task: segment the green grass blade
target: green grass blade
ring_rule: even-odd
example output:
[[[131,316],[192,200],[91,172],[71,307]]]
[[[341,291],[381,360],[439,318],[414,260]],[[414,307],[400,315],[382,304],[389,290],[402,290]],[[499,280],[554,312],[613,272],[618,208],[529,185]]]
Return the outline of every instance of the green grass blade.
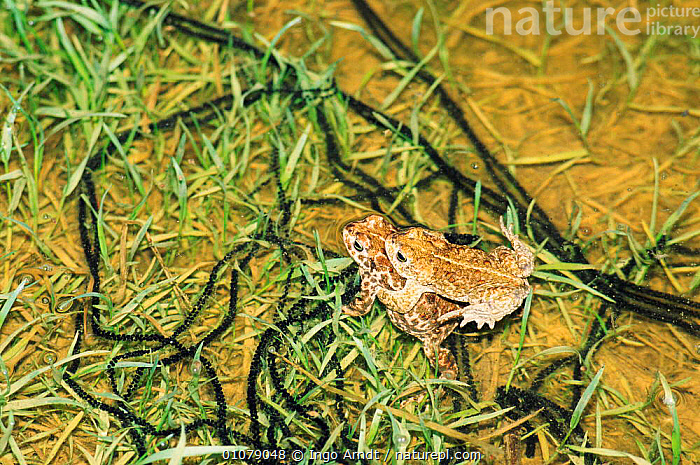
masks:
[[[585,138],[590,127],[591,119],[592,118],[593,102],[595,94],[595,87],[592,81],[588,78],[588,91],[584,108],[583,113],[581,119],[581,125],[580,127],[581,135]]]
[[[661,445],[660,436],[660,430],[657,430],[654,441],[659,455],[661,465],[666,465],[666,462],[665,457],[663,453],[663,449]]]
[[[274,48],[284,34],[287,30],[301,22],[302,18],[298,16],[285,24],[277,33],[270,42],[263,58],[261,68],[265,69]]]
[[[31,88],[32,86],[28,86],[19,98],[15,100],[7,89],[0,83],[0,89],[2,89],[12,103],[4,122],[2,129],[2,135],[0,139],[0,159],[6,166],[9,161],[12,148],[12,143],[13,129],[17,114],[20,109],[20,103],[22,99]]]
[[[574,114],[568,103],[561,98],[557,97],[552,99],[554,101],[560,104],[570,116],[579,134],[582,134],[582,128],[581,124]]]
[[[573,430],[578,424],[585,408],[593,395],[603,373],[605,366],[603,365],[598,371],[583,393],[574,410],[570,422],[570,429]]]
[[[107,19],[94,10],[90,8],[76,4],[62,1],[44,1],[36,4],[35,6],[41,8],[47,8],[52,7],[59,8],[70,11],[76,15],[80,16],[89,21],[97,25],[104,30],[111,30],[111,25]],[[98,33],[103,33],[103,31],[98,31]],[[73,15],[73,19],[77,19]],[[94,32],[91,28],[91,32]]]
[[[293,174],[307,141],[313,125],[310,122],[306,127],[286,161],[286,163],[280,177],[282,184],[286,187]]]
[[[179,203],[179,213],[180,231],[184,227],[184,223],[187,216],[187,208],[188,190],[185,176],[175,157],[171,157],[171,161],[175,174],[174,182],[175,184],[175,193]]]
[[[153,220],[153,215],[150,215],[146,222],[142,226],[138,232],[127,255],[127,262],[131,262],[133,259],[138,249],[140,244],[144,237],[146,233],[150,227]]]
[[[560,276],[550,273],[545,273],[540,271],[536,271],[532,273],[532,277],[533,276],[546,281],[552,281],[564,283],[568,284],[574,287],[579,289],[584,290],[601,298],[610,302],[615,302],[613,299],[603,294],[589,286],[579,281],[576,281],[566,277]]]
[[[521,322],[520,329],[520,339],[515,358],[513,363],[513,367],[510,372],[509,377],[506,383],[506,390],[508,390],[515,374],[515,371],[519,361],[525,338],[526,334],[527,323],[529,316],[533,294],[531,289],[525,301]]]
[[[63,21],[60,17],[56,19],[56,27],[59,38],[63,48],[76,71],[85,83],[89,85],[92,83],[88,70],[75,49],[64,27]]]
[[[423,15],[424,15],[424,8],[420,7],[414,17],[412,22],[411,35],[411,41],[414,53],[418,56],[419,54],[419,49],[420,33]]]
[[[582,453],[586,453],[609,457],[615,457],[626,458],[632,461],[633,464],[638,465],[653,465],[645,459],[631,454],[626,452],[603,448],[590,448],[574,446],[573,445],[568,447],[574,451]]]
[[[43,242],[29,226],[25,223],[10,217],[6,217],[0,214],[0,219],[2,219],[13,222],[29,233],[34,240],[38,248],[48,257],[53,261],[56,261],[56,257],[49,247]]]
[[[86,165],[90,158],[90,152],[87,152],[84,158],[73,172],[70,177],[64,189],[63,197],[65,198],[69,196],[75,189],[79,184],[84,172]]]
[[[414,65],[387,97],[382,102],[379,108],[383,111],[390,107],[407,86],[411,83],[417,74],[435,55],[439,49],[439,46],[435,46],[430,51],[418,64]]]
[[[652,158],[654,170],[654,184],[652,201],[651,218],[650,216],[649,229],[653,235],[656,227],[656,221],[658,209],[659,185],[659,171],[658,160],[654,157]]]
[[[387,60],[393,60],[395,57],[391,51],[382,41],[368,33],[361,27],[352,23],[337,21],[331,21],[330,23],[332,26],[360,33],[362,37],[366,40]]]
[[[482,188],[481,182],[482,181],[478,180],[475,187],[474,200],[474,210],[472,226],[472,234],[477,235],[477,222],[480,203],[481,194]]]
[[[617,47],[625,63],[627,71],[627,79],[631,95],[635,92],[639,84],[639,81],[633,58],[631,56],[625,44],[620,39],[613,29],[606,25],[605,30],[612,36]]]
[[[672,465],[679,465],[681,462],[681,440],[679,420],[676,405],[676,400],[664,375],[659,372],[659,376],[664,392],[664,403],[668,408],[672,418],[673,422],[671,437],[672,461]]]
[[[687,197],[682,203],[669,217],[665,222],[659,231],[658,236],[660,237],[665,234],[667,234],[676,223],[685,211],[691,202],[699,195],[700,195],[700,191],[697,191]]]
[[[114,133],[109,127],[108,125],[103,122],[102,127],[112,143],[116,148],[120,155],[124,164],[126,167],[128,172],[142,197],[146,197],[146,192],[143,184],[143,180],[134,164],[130,162],[122,144]]]
[[[21,293],[28,283],[23,280],[19,284],[17,288],[13,291],[9,293],[5,302],[0,310],[0,329],[4,324],[4,322],[10,310],[17,298]]]

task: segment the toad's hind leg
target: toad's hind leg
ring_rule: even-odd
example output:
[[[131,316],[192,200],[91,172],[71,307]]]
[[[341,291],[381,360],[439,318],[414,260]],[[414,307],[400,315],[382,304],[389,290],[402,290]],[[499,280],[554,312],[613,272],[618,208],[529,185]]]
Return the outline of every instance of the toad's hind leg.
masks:
[[[452,380],[457,379],[458,371],[458,366],[454,355],[448,350],[432,343],[423,341],[423,350],[430,363],[434,368],[436,365],[440,374],[440,379]],[[421,394],[417,396],[410,397],[401,402],[401,407],[404,408],[408,404],[413,403],[418,404],[422,402],[426,394]],[[441,385],[438,392],[442,392],[443,387]],[[441,394],[436,397],[441,397]]]
[[[499,219],[502,232],[512,244],[513,249],[501,246],[492,251],[492,255],[495,255],[503,270],[516,276],[524,278],[530,276],[534,268],[534,255],[527,245],[512,231],[512,227],[506,228],[502,217]]]
[[[476,322],[478,330],[486,323],[492,329],[495,325],[495,323],[516,310],[527,296],[530,291],[530,287],[526,280],[521,287],[515,288],[504,287],[492,289],[490,295],[469,305],[447,313],[442,315],[438,318],[438,322],[443,323],[457,317],[463,317],[459,327],[463,327],[470,322]]]
[[[457,379],[458,371],[458,366],[455,357],[448,349],[432,343],[423,341],[423,350],[432,367],[437,367],[440,374],[440,378],[447,379]]]

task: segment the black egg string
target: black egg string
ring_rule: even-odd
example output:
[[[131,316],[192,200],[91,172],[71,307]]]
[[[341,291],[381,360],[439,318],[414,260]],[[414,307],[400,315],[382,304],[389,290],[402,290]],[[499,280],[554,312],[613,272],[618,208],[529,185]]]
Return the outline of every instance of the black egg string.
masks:
[[[513,407],[515,408],[505,414],[510,418],[515,420],[541,409],[540,415],[548,422],[549,431],[561,441],[567,436],[572,412],[568,409],[562,407],[554,402],[527,389],[522,389],[512,386],[507,391],[505,386],[499,386],[497,390],[495,400],[499,405]],[[585,436],[581,425],[577,424],[571,435],[576,443],[581,444]],[[530,435],[526,441],[526,455],[530,457],[534,456],[534,435]],[[584,454],[585,464],[594,464],[596,459],[592,454]],[[533,431],[532,425],[524,422],[525,429],[529,432]]]
[[[247,251],[247,255],[239,261],[239,266],[244,269],[259,248],[255,241],[259,239],[268,240],[280,247],[285,264],[290,265],[286,244],[296,244],[288,239],[288,230],[280,238],[263,230],[253,237],[253,241],[236,247],[222,258],[213,268],[203,292],[170,336],[143,332],[124,334],[103,329],[99,324],[100,318],[98,299],[93,297],[87,302],[91,329],[96,337],[119,342],[159,343],[153,347],[131,351],[116,356],[109,361],[106,368],[113,393],[119,394],[115,368],[119,361],[153,354],[167,346],[175,349],[175,353],[160,360],[159,365],[168,366],[193,357],[200,347],[206,347],[232,325],[236,314],[238,272],[231,270],[229,309],[220,323],[199,342],[186,348],[176,338],[192,325],[212,294],[222,268],[235,256]],[[147,453],[145,434],[160,437],[171,436],[179,433],[179,428],[159,429],[131,411],[126,402],[136,394],[146,372],[146,367],[139,367],[116,404],[112,405],[102,402],[84,390],[73,377],[79,368],[79,358],[71,363],[63,376],[68,385],[93,408],[101,409],[117,417],[124,427],[130,427],[130,433],[139,454]],[[216,419],[200,418],[184,425],[186,433],[205,427],[213,428],[221,443],[226,444],[232,440],[261,448],[268,448],[259,439],[259,422],[253,417],[250,436],[232,430],[226,426],[227,405],[218,376],[211,362],[200,353],[199,360],[214,392],[216,404]],[[93,281],[92,292],[100,293],[99,260],[99,244],[96,224],[97,198],[91,170],[86,170],[81,180],[83,195],[78,199],[79,227],[81,242]],[[234,99],[229,95],[209,103],[150,124],[151,131],[172,129],[178,120],[188,123],[196,120],[200,124],[215,119],[215,105],[230,105]],[[274,384],[293,410],[317,424],[327,437],[331,433],[323,419],[313,418],[305,413],[306,409],[296,402],[284,389],[273,359],[268,359]],[[274,174],[282,216],[279,226],[282,230],[291,217],[290,203],[285,200],[279,180],[279,165],[273,156]],[[79,352],[84,331],[82,315],[76,317],[76,343],[73,351]],[[290,433],[280,414],[271,409],[267,411],[273,425],[281,428],[283,433]],[[95,169],[109,160],[104,153],[115,147],[111,143],[101,155],[94,156],[87,164]],[[286,325],[321,315],[317,312],[297,312],[296,320],[289,320]],[[124,132],[117,135],[117,142],[122,143],[134,137],[134,133]],[[337,357],[333,356],[328,367],[342,375]],[[243,104],[251,104],[262,95],[259,91],[250,94]],[[253,384],[261,367],[252,365],[250,374]],[[342,398],[336,396],[336,411],[343,416]],[[284,288],[284,298],[288,295],[290,280],[288,276]],[[343,389],[342,379],[338,379],[336,387]],[[89,215],[85,199],[91,206]],[[267,331],[268,338],[274,336],[273,332]],[[277,92],[267,89],[262,93]],[[90,238],[91,229],[96,233]],[[277,449],[277,443],[270,443]]]
[[[700,317],[700,304],[686,299],[642,287],[616,277],[591,270],[585,270],[579,274],[595,288],[614,298],[620,307],[660,321],[666,321],[693,334],[700,334],[700,328],[696,323],[682,320]],[[326,135],[327,157],[334,174],[349,187],[359,192],[354,198],[367,200],[375,210],[382,211],[379,199],[391,201],[397,193],[397,188],[387,188],[359,168],[351,169],[341,161],[339,149],[333,140],[332,132],[322,110],[316,113],[321,131]],[[436,89],[446,110],[471,139],[484,163],[488,173],[501,191],[508,192],[520,208],[520,214],[526,210],[530,197],[504,167],[500,165],[470,128],[461,110],[451,99],[442,86],[438,85]],[[418,143],[439,169],[417,182],[424,186],[436,179],[445,178],[454,185],[450,201],[450,219],[455,215],[460,193],[466,197],[473,196],[476,182],[465,176],[441,158],[439,154],[422,136]],[[544,212],[534,203],[533,216],[530,222],[535,239],[540,242],[547,238],[546,247],[562,260],[574,260],[585,264],[585,258],[579,246],[563,239]],[[209,41],[223,44],[262,57],[262,51],[227,32],[170,12],[165,19],[181,32]],[[382,128],[384,123],[373,115],[379,115],[391,124],[404,137],[412,137],[407,128],[391,118],[338,90],[338,94],[345,99],[351,109],[377,127]],[[97,314],[94,299],[89,305],[93,330],[99,336],[111,340],[151,342],[164,342],[159,335],[117,335],[101,330],[95,323]],[[482,186],[481,206],[502,216],[508,204],[507,199],[495,191]],[[99,289],[99,277],[93,272],[98,266],[98,241],[90,244],[81,228],[81,239],[94,283],[93,289]],[[138,425],[151,435],[154,428],[146,424],[132,413],[121,408],[103,404],[105,410],[130,424]],[[251,415],[250,436],[230,433],[248,444],[261,445],[259,433],[260,426],[256,410],[250,407]],[[251,404],[251,384],[253,393],[252,397],[257,399],[254,381],[261,372],[262,356],[254,357],[249,378],[249,408]],[[373,30],[389,30],[363,1],[353,0],[365,19],[369,10],[375,18],[368,22]],[[89,175],[83,179],[94,212],[97,204],[92,181]],[[556,403],[540,402],[540,408],[553,410],[544,416],[564,418]],[[292,320],[296,322],[312,315],[329,314],[327,309],[302,312]],[[568,362],[555,361],[552,368],[547,367],[540,372],[542,380]],[[600,329],[591,332],[585,345],[589,350],[604,332]],[[405,207],[400,203],[395,210],[407,221],[413,222]],[[300,409],[306,412],[290,395],[281,394],[293,409]],[[79,224],[83,225],[85,218],[85,204],[79,201]],[[148,9],[156,8],[134,0],[128,0],[123,3]],[[229,96],[225,96],[201,107],[211,108],[222,104]],[[76,324],[76,335],[79,342],[83,332],[82,321]],[[88,394],[72,381],[70,384],[81,397]],[[513,405],[511,396],[503,395],[499,398],[507,405]],[[386,40],[389,45],[400,43],[391,33]],[[102,403],[93,398],[85,400],[93,407]],[[579,362],[574,374],[579,382],[581,369]],[[93,158],[88,166],[94,169],[100,160]],[[404,56],[410,56],[410,49],[399,47]],[[537,396],[533,391],[541,385],[541,381],[533,386],[532,392],[519,390]],[[272,422],[280,428],[285,423],[278,418]],[[430,74],[421,69],[420,77],[430,79]],[[356,176],[363,184],[350,180],[349,176]],[[280,92],[269,87],[260,92]],[[333,364],[337,374],[340,367],[336,360]],[[69,368],[77,368],[79,361],[75,360]],[[269,365],[275,363],[273,356],[267,359]],[[598,320],[594,319],[592,327],[600,326]],[[301,199],[306,203],[315,203],[309,199]],[[142,437],[135,441],[144,445]],[[269,341],[266,347],[273,347]],[[657,249],[664,248],[657,244]]]
[[[314,442],[319,451],[330,437],[330,428],[326,420],[319,416],[310,415],[311,407],[300,404],[297,400],[284,386],[283,378],[277,365],[277,355],[282,349],[282,340],[278,334],[286,334],[292,325],[305,323],[312,319],[326,319],[331,316],[332,308],[325,303],[319,304],[312,308],[308,308],[308,302],[300,301],[294,304],[285,312],[288,316],[283,320],[275,322],[276,329],[269,328],[262,334],[251,363],[250,375],[248,379],[248,404],[251,414],[251,434],[256,446],[262,448],[259,436],[260,426],[257,406],[260,402],[256,384],[258,375],[262,370],[263,354],[271,381],[278,397],[283,399],[287,407],[301,417],[316,425],[320,433]],[[289,241],[289,229],[285,228],[291,220],[291,202],[287,200],[280,180],[278,156],[272,156],[271,167],[277,187],[277,201],[281,211],[280,228],[283,232],[281,236],[272,239],[280,248],[285,263],[290,266],[291,262],[286,246]],[[267,431],[267,443],[264,447],[274,449],[279,447],[274,430],[279,429],[283,437],[290,437],[291,434],[282,417],[276,410],[270,408],[264,411],[271,421]],[[344,389],[343,374],[336,354],[334,353],[322,376],[324,376],[332,370],[336,371],[335,387],[340,390]],[[345,418],[344,399],[336,394],[335,410],[339,418]],[[288,294],[292,279],[288,273],[284,286],[282,297],[279,302],[280,310]],[[331,341],[332,334],[328,331],[321,331],[325,338],[324,342],[327,346]],[[341,434],[347,448],[351,446],[347,434]],[[310,384],[306,392],[298,396],[302,398],[314,387]],[[346,422],[344,429],[346,433],[348,427]]]
[[[248,244],[235,248],[215,265],[202,295],[172,336],[166,337],[159,334],[121,334],[104,331],[97,325],[95,318],[99,319],[99,313],[94,313],[91,327],[97,336],[116,341],[135,342],[146,342],[159,341],[159,345],[153,348],[136,350],[114,357],[107,365],[113,392],[118,393],[114,370],[115,365],[121,360],[150,354],[167,346],[177,349],[176,353],[159,361],[164,367],[181,361],[186,357],[193,357],[199,346],[207,346],[232,324],[236,313],[237,291],[237,273],[233,269],[231,275],[229,310],[220,324],[199,342],[189,347],[182,346],[175,338],[191,324],[207,299],[211,296],[219,271],[235,254]],[[225,444],[229,438],[261,448],[278,448],[276,443],[264,445],[257,434],[260,426],[256,416],[252,416],[251,436],[242,435],[226,427],[226,402],[217,374],[210,361],[200,354],[200,360],[213,387],[217,405],[216,420],[198,419],[185,426],[185,431],[189,432],[202,427],[210,427],[215,429],[220,440]],[[63,377],[75,391],[94,408],[102,409],[118,417],[125,426],[137,426],[147,434],[162,437],[176,434],[180,429],[174,428],[160,430],[132,412],[124,402],[119,402],[115,407],[99,401],[85,391],[69,375],[76,373],[77,365],[73,364]],[[275,387],[291,408],[301,416],[317,424],[324,433],[317,443],[320,447],[331,433],[324,419],[312,417],[305,412],[310,409],[300,405],[282,386],[282,381],[273,359],[268,357],[267,362]],[[279,341],[275,331],[270,329],[263,334],[251,366],[249,385],[255,386],[257,375],[261,370],[255,361],[260,360],[259,353],[272,345],[265,341]],[[285,329],[291,324],[319,316],[328,317],[328,309],[324,315],[318,311],[306,312],[296,311],[297,317],[276,323],[279,328]],[[284,433],[290,433],[280,414],[273,410],[268,410],[273,426],[281,427]],[[131,433],[139,453],[146,454],[144,436],[138,431],[132,428]],[[127,400],[134,394],[143,374],[142,368],[133,379],[124,396]],[[97,250],[91,244],[85,247],[87,260],[97,260]],[[245,267],[258,247],[254,247],[239,263],[240,268]],[[278,244],[284,244],[285,240],[263,234],[259,237]],[[333,357],[329,367],[342,374],[337,358]],[[79,316],[75,326],[78,337],[82,335],[82,320]],[[342,414],[342,398],[337,398],[336,410]],[[343,388],[342,378],[335,382],[339,389]],[[97,283],[93,288],[93,292],[100,292]],[[81,349],[78,342],[75,350]],[[250,405],[257,404],[255,399]],[[97,269],[93,264],[89,268]],[[289,214],[282,217],[288,219]],[[288,283],[284,289],[289,289]],[[274,437],[268,433],[268,438]],[[272,346],[279,348],[278,344]]]
[[[97,337],[112,341],[125,342],[159,342],[157,347],[132,351],[115,357],[106,365],[113,393],[119,394],[115,377],[114,367],[119,360],[147,355],[168,346],[175,348],[178,352],[159,361],[161,366],[168,366],[193,357],[200,346],[207,346],[232,324],[236,313],[238,273],[232,268],[231,275],[229,309],[219,325],[205,336],[200,342],[189,347],[184,346],[176,340],[177,335],[191,325],[206,300],[210,298],[220,270],[235,254],[245,247],[256,247],[245,244],[230,252],[214,266],[204,291],[193,308],[173,334],[168,337],[155,333],[123,334],[105,330],[100,326],[100,315],[93,299],[88,300],[87,305],[90,312],[90,328]],[[77,373],[80,359],[75,359],[63,374],[64,381],[84,400],[93,408],[97,408],[115,415],[125,427],[136,426],[128,429],[139,454],[143,455],[147,452],[144,434],[162,437],[176,435],[181,429],[175,428],[159,429],[131,411],[126,402],[133,396],[144,373],[143,368],[137,370],[136,374],[127,388],[123,400],[118,400],[115,405],[105,404],[88,393],[71,377]],[[184,426],[186,433],[204,427],[213,428],[220,441],[225,444],[232,437],[240,441],[250,442],[245,435],[229,430],[226,424],[226,403],[222,388],[212,364],[206,357],[200,354],[199,360],[206,374],[211,380],[210,385],[214,392],[217,406],[216,420],[199,418]],[[84,223],[85,216],[81,215],[80,229],[86,258],[94,282],[92,292],[99,293],[99,275],[92,275],[93,270],[98,272],[99,265],[98,260],[99,243],[91,243],[87,233],[88,226]],[[77,315],[76,320],[76,343],[73,351],[79,352],[84,331],[82,315]],[[239,263],[244,267],[254,254],[250,251]],[[94,184],[85,181],[89,195],[94,193]],[[96,228],[96,216],[90,215],[93,228]],[[80,197],[79,203],[83,208],[78,209],[84,213],[84,201]],[[87,172],[83,178],[91,177],[91,173]],[[89,192],[91,186],[93,191]]]

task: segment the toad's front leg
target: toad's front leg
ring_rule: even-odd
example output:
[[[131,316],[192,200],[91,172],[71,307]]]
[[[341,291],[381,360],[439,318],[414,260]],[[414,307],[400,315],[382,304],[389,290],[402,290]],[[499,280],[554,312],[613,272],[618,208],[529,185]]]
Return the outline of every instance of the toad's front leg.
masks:
[[[369,273],[364,273],[360,272],[361,281],[360,286],[360,291],[352,302],[342,307],[343,313],[352,316],[361,316],[367,314],[371,309],[377,295],[377,292],[380,287],[379,285],[379,281]]]
[[[377,291],[377,298],[388,307],[393,309],[399,313],[407,313],[417,304],[423,294],[427,292],[432,292],[430,289],[420,284],[416,281],[408,279],[403,288],[395,291],[380,287]]]

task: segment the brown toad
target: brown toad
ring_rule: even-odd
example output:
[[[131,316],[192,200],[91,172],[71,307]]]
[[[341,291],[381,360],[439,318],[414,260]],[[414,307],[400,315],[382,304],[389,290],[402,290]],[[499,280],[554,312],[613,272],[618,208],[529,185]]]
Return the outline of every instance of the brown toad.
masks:
[[[355,300],[343,308],[344,313],[354,316],[364,315],[369,312],[380,288],[397,292],[404,287],[406,280],[395,271],[385,253],[385,239],[391,234],[398,232],[397,228],[382,216],[374,214],[363,219],[347,224],[343,230],[343,241],[353,260],[358,263],[361,280],[361,290]],[[442,377],[455,380],[458,372],[456,360],[449,350],[439,346],[457,326],[457,322],[441,321],[442,316],[452,313],[459,313],[461,308],[460,304],[448,301],[432,293],[422,293],[410,308],[393,305],[380,299],[385,304],[388,317],[398,328],[420,340],[423,344],[424,353],[432,365],[438,367]]]
[[[531,274],[534,266],[534,255],[524,243],[512,232],[512,228],[506,228],[501,217],[500,222],[501,230],[513,245],[513,249],[501,246],[488,253],[480,249],[449,243],[441,233],[422,228],[409,228],[392,234],[385,240],[385,250],[395,271],[407,281],[402,289],[379,288],[377,297],[391,308],[412,308],[424,293],[433,292],[448,299],[470,304],[440,315],[438,322],[445,322],[456,317],[462,317],[461,327],[474,320],[479,328],[487,323],[492,329],[495,323],[518,308],[530,291],[530,286],[526,278]]]

